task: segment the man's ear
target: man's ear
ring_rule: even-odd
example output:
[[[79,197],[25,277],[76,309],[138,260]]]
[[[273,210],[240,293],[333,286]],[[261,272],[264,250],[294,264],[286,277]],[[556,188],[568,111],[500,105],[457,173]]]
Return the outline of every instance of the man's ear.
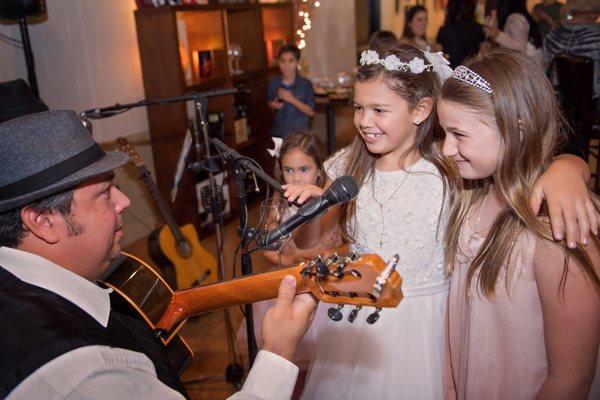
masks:
[[[428,118],[432,111],[434,106],[434,100],[430,97],[421,98],[411,112],[414,124],[419,125]]]
[[[59,218],[63,218],[58,211],[45,212],[41,212],[29,207],[23,207],[20,212],[21,219],[26,228],[28,233],[49,244],[54,244],[60,240],[60,226],[61,226]]]

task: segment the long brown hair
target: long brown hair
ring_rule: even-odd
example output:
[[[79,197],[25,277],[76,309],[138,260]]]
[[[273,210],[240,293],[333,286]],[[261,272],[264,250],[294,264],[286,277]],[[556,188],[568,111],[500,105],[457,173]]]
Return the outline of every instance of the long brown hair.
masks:
[[[317,182],[317,186],[323,187],[325,183],[325,176],[323,166],[323,148],[319,139],[314,135],[310,133],[297,133],[287,136],[282,142],[279,153],[279,157],[276,158],[274,172],[275,177],[280,183],[284,184],[284,181],[281,160],[286,153],[296,148],[300,149],[303,153],[312,158],[316,165],[318,170]]]
[[[440,86],[437,75],[433,72],[426,70],[419,74],[408,71],[389,71],[384,66],[377,64],[359,66],[355,80],[362,82],[373,80],[381,77],[389,89],[394,92],[408,103],[411,110],[424,98],[430,98],[434,101],[434,105],[429,116],[418,125],[414,146],[411,150],[418,150],[423,158],[435,165],[442,175],[444,182],[444,197],[445,199],[449,180],[445,178],[452,176],[452,166],[440,154],[436,146],[443,138],[443,133],[438,123],[435,108],[435,101],[438,95]],[[361,187],[365,183],[374,173],[376,160],[378,155],[370,153],[361,137],[358,134],[349,146],[349,155],[343,167],[343,174],[352,176]],[[407,63],[416,57],[424,60],[428,64],[422,52],[413,46],[404,44],[398,44],[378,49],[381,60],[389,55],[394,55],[402,61]],[[353,201],[348,203],[343,207],[341,225],[345,238],[351,241],[353,233],[348,231],[349,222],[355,217],[356,205]]]
[[[528,231],[545,240],[553,241],[551,230],[546,218],[539,220],[530,208],[529,198],[533,185],[550,164],[558,146],[569,132],[559,110],[552,86],[541,69],[524,53],[506,49],[497,49],[470,59],[465,65],[485,79],[491,85],[492,95],[470,84],[451,78],[441,88],[440,101],[450,101],[464,106],[495,122],[503,143],[495,182],[507,206],[496,218],[485,240],[470,266],[467,275],[467,287],[471,287],[472,279],[477,275],[479,289],[486,297],[493,297],[497,280],[501,270],[511,258],[516,238]],[[453,267],[461,230],[465,223],[469,212],[486,194],[492,181],[492,177],[476,181],[465,181],[467,185],[455,199],[448,224],[445,239],[446,265],[450,272]],[[563,240],[560,244],[565,254],[565,264],[560,287],[564,289],[569,256],[575,257],[582,269],[599,289],[600,282],[589,257],[582,247],[569,249]],[[510,269],[506,275],[507,282],[511,277]],[[600,204],[593,196],[596,207]]]

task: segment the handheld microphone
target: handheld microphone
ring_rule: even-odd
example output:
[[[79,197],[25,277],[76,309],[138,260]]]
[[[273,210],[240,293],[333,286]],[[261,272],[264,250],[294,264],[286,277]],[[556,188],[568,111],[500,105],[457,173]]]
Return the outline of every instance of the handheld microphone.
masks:
[[[347,202],[356,197],[359,192],[359,188],[355,180],[350,176],[341,176],[333,182],[321,196],[312,199],[300,208],[297,213],[286,220],[278,227],[268,232],[259,243],[260,248],[267,247],[280,240],[302,224],[306,223],[324,213],[331,206]]]

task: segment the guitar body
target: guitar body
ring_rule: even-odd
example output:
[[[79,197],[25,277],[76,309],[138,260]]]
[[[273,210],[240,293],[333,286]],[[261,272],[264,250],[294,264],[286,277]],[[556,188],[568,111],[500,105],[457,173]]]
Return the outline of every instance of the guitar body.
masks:
[[[121,312],[142,318],[148,325],[150,329],[155,330],[156,325],[166,311],[172,298],[174,292],[160,275],[140,259],[127,253],[122,253],[120,257],[116,259],[111,267],[113,271],[105,278],[98,282],[101,286],[112,289],[118,295],[111,299],[111,307]],[[180,375],[193,357],[193,352],[187,344],[177,333],[183,322],[177,328],[169,338],[160,339],[165,346],[167,355],[175,371]]]
[[[205,249],[200,244],[196,230],[192,224],[188,224],[182,227],[179,226],[169,206],[160,193],[156,184],[140,156],[125,138],[117,138],[121,151],[125,152],[138,169],[142,181],[148,189],[150,194],[155,201],[165,221],[166,225],[151,234],[148,241],[149,252],[153,260],[162,270],[169,285],[180,290],[201,284],[212,282],[218,280],[217,263],[214,257]]]
[[[217,269],[217,262],[214,256],[201,246],[195,227],[191,224],[187,224],[179,228],[182,234],[185,238],[192,252],[186,257],[182,256],[178,250],[176,240],[168,226],[164,226],[149,236],[148,241],[148,246],[150,255],[155,263],[160,267],[164,274],[166,280],[169,285],[180,290],[201,284],[215,282],[218,276]]]

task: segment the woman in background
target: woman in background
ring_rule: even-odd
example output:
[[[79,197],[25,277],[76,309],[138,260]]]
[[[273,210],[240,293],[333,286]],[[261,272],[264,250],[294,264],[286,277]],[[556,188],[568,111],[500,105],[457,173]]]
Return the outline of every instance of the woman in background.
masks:
[[[423,51],[439,51],[438,46],[429,42],[426,38],[426,32],[428,20],[427,10],[424,6],[417,5],[408,9],[405,20],[405,24],[402,36],[400,42],[404,44],[409,44],[414,46]]]

